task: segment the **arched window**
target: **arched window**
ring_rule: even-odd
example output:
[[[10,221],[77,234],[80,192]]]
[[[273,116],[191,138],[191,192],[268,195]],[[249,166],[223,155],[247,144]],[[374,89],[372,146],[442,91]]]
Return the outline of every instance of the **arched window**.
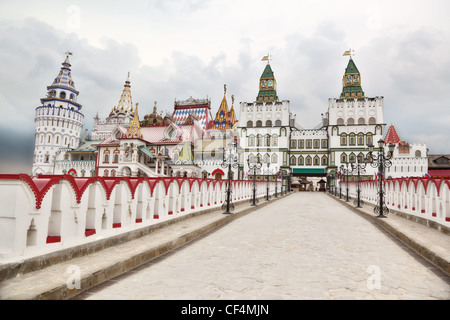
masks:
[[[279,120],[279,119],[275,121],[275,126],[278,127],[282,125],[281,120]]]
[[[366,143],[367,145],[372,144],[373,144],[373,137],[372,133],[367,133],[366,139]]]
[[[356,157],[354,153],[351,153],[349,157],[349,162],[351,163],[355,163],[356,161]]]
[[[109,162],[109,154],[104,154],[104,162]]]
[[[316,139],[314,141],[314,147],[315,149],[319,149],[320,147],[320,140]]]
[[[248,122],[247,120],[247,126],[248,128],[252,128],[253,127],[253,123],[250,119]]]
[[[296,157],[295,156],[291,156],[290,161],[290,165],[296,165],[297,164],[296,161]]]
[[[63,90],[62,93],[61,91],[59,96],[61,99],[65,99],[66,98],[66,94]]]
[[[114,161],[114,163],[118,163],[119,161],[119,154],[118,153],[114,153],[113,163]]]
[[[348,118],[347,121],[347,125],[354,125],[354,119],[352,118]]]
[[[278,157],[276,153],[275,152],[272,156],[272,161],[270,162],[274,163],[277,163],[278,161]]]
[[[267,152],[264,156],[264,161],[265,165],[266,163],[270,163],[270,156]]]
[[[421,157],[421,151],[420,150],[416,150],[415,153],[415,157]]]
[[[304,166],[302,165],[304,165],[304,157],[302,156],[300,156],[298,160],[298,165]]]
[[[108,177],[109,176],[109,172],[106,168],[104,171],[104,177]]]
[[[368,123],[370,125],[375,125],[376,123],[376,119],[374,117],[370,117]]]
[[[265,146],[270,146],[270,136],[271,135],[267,134],[265,136]]]
[[[365,119],[361,117],[361,118],[358,119],[358,124],[360,125],[364,125],[365,123]]]
[[[311,165],[312,164],[312,160],[311,156],[307,156],[306,159],[306,165]]]
[[[263,121],[260,120],[256,121],[256,127],[262,127],[262,122]]]
[[[315,156],[314,159],[314,165],[317,166],[320,164],[320,158],[317,156]]]
[[[342,133],[341,136],[341,140],[340,138],[341,144],[341,146],[346,146],[347,144],[347,137],[346,133]]]
[[[359,134],[358,132],[358,137],[357,141],[358,139],[357,144],[360,145],[364,145],[364,134],[360,132]]]
[[[116,175],[116,170],[112,169],[111,172],[111,177],[115,177]]]
[[[272,127],[272,121],[271,120],[267,120],[266,123],[266,127]]]
[[[356,142],[355,133],[350,133],[349,138],[349,145],[351,145],[352,146],[356,144]]]
[[[342,118],[338,118],[336,123],[338,124],[336,125],[344,125],[344,120]]]
[[[248,138],[248,145],[249,147],[253,147],[255,144],[255,137],[254,135],[250,135]]]
[[[262,137],[262,135],[258,134],[256,140],[256,145],[259,146],[263,146]]]
[[[278,144],[278,136],[277,134],[273,134],[272,137],[272,144],[273,146],[277,146]]]
[[[252,154],[250,154],[248,158],[249,162],[251,163],[255,163],[256,159],[256,157]]]
[[[342,153],[341,156],[341,163],[346,163],[347,161],[347,155],[344,153]]]
[[[323,156],[321,160],[323,166],[326,166],[328,164],[328,160],[327,156]]]

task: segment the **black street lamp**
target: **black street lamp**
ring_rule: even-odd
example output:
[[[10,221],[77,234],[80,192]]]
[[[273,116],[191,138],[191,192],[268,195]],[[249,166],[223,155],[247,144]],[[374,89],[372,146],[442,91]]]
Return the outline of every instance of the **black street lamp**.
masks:
[[[269,169],[270,165],[270,161],[267,161],[266,164],[267,164],[266,179],[266,187],[267,185],[266,190],[267,190],[266,195],[266,201],[269,201],[269,175],[270,173]]]
[[[344,165],[339,166],[342,173],[346,176],[346,202],[349,202],[349,184],[348,186],[349,178],[348,178],[350,171],[351,173],[351,169],[348,168],[349,163],[347,161],[343,163],[345,164],[345,168]]]
[[[222,168],[228,168],[228,180],[226,194],[226,202],[222,206],[222,210],[225,210],[224,214],[230,214],[235,209],[234,205],[231,201],[231,194],[232,192],[231,187],[231,183],[232,179],[231,177],[232,173],[231,168],[237,168],[239,164],[239,158],[237,154],[236,155],[237,149],[237,139],[234,139],[234,141],[229,143],[227,149],[222,148],[223,154],[222,152],[223,157]]]
[[[384,142],[381,138],[378,142],[379,151],[378,149],[378,156],[373,155],[374,146],[371,144],[368,145],[369,149],[369,154],[371,159],[371,166],[378,169],[377,175],[380,181],[378,189],[378,203],[374,209],[374,213],[378,214],[377,218],[386,218],[385,214],[389,214],[389,209],[384,203],[384,196],[385,192],[383,189],[383,182],[384,168],[391,167],[392,163],[390,160],[392,157],[395,146],[393,143],[390,143],[388,147],[388,153],[386,156],[384,153]]]
[[[339,198],[342,199],[342,174],[343,174],[341,170],[343,169],[341,167],[340,169],[337,173],[339,180]]]
[[[254,162],[252,163],[248,158],[247,161],[249,169],[249,173],[251,169],[252,171],[253,169],[253,197],[251,200],[251,206],[256,206],[258,202],[258,201],[256,198],[256,171],[262,168],[262,163],[258,162]]]
[[[357,164],[354,165],[352,162],[352,171],[353,173],[356,169],[357,175],[357,198],[354,202],[354,203],[357,208],[361,208],[363,203],[360,196],[361,192],[360,181],[360,173],[364,174],[365,172],[366,162],[363,157],[362,155],[358,155],[357,160]]]
[[[328,184],[328,192],[331,194],[333,194],[332,187],[332,182],[334,179],[334,172],[332,171],[330,171],[327,176]]]
[[[275,173],[275,198],[277,198],[278,197],[277,192],[277,191],[278,175],[281,174],[281,171],[279,171]]]

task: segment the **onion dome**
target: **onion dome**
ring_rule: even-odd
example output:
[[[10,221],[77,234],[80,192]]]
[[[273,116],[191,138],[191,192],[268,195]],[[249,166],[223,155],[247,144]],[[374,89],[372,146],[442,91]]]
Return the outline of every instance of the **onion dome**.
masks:
[[[160,126],[164,125],[164,120],[162,116],[157,113],[157,105],[156,107],[157,102],[155,100],[155,106],[154,104],[153,112],[144,116],[144,120],[140,122],[141,126]]]

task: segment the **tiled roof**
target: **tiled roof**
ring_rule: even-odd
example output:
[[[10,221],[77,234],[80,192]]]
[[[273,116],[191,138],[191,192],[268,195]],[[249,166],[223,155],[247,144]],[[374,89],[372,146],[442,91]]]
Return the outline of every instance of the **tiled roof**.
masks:
[[[403,143],[398,134],[394,126],[392,125],[391,125],[388,130],[385,137],[384,142],[385,140],[385,145],[387,145],[390,143],[397,144],[401,144]]]

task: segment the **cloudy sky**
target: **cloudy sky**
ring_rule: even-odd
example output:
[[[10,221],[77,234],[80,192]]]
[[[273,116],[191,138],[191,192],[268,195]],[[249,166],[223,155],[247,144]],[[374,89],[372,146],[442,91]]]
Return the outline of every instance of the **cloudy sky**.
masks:
[[[450,20],[447,16],[450,11],[450,2],[446,0],[377,1],[277,0],[160,0],[106,1],[17,1],[0,1],[0,173],[30,173],[34,141],[34,111],[60,69],[66,51],[71,50],[72,74],[85,118],[85,127],[90,130],[96,113],[104,119],[118,102],[128,71],[131,75],[133,103],[139,102],[140,117],[151,112],[156,100],[159,110],[172,112],[174,99],[183,100],[190,98],[211,98],[214,116],[223,97],[223,85],[227,83],[227,96],[229,104],[234,93],[236,109],[240,101],[253,102],[258,94],[258,81],[266,63],[260,59],[269,53],[272,57],[271,64],[277,80],[279,99],[290,101],[292,113],[296,114],[297,123],[304,128],[314,128],[321,120],[321,114],[327,111],[329,98],[338,98],[341,91],[342,77],[349,57],[341,56],[345,50],[354,49],[354,60],[361,73],[362,83],[366,96],[384,96],[386,125],[394,124],[401,138],[411,143],[426,143],[431,154],[442,153],[450,154],[449,130],[450,118]]]

